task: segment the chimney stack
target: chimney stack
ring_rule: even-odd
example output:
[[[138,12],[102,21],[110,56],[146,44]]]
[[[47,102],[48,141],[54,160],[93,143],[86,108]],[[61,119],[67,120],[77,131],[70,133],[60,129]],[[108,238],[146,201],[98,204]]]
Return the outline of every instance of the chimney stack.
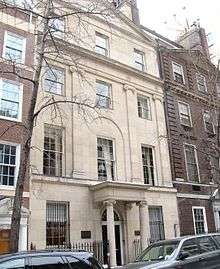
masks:
[[[193,25],[193,29],[187,32],[183,35],[178,38],[177,42],[185,48],[185,49],[190,50],[200,50],[210,61],[210,55],[208,43],[207,38],[205,31],[206,30],[202,28],[198,25]]]

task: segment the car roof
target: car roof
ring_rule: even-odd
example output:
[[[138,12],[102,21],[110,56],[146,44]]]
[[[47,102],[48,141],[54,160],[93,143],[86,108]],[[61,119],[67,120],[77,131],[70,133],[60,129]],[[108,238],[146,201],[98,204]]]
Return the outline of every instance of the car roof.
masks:
[[[184,241],[188,239],[192,239],[202,237],[209,236],[213,236],[217,235],[220,236],[220,233],[211,233],[207,234],[193,235],[188,235],[180,237],[172,238],[173,239],[162,240],[154,243],[154,244],[163,243],[169,242]]]
[[[93,255],[91,252],[89,252],[82,250],[73,251],[69,250],[39,250],[37,251],[24,251],[10,254],[0,255],[0,262],[13,258],[23,258],[32,256],[49,256],[47,255],[54,256],[60,255],[64,256],[69,255],[79,258],[84,259],[89,257]]]

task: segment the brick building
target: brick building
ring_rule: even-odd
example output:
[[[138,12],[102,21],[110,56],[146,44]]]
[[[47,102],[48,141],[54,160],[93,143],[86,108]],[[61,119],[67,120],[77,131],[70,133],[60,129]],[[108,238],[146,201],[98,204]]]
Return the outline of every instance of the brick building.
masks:
[[[178,43],[173,42],[161,36],[150,30],[145,28],[158,42],[158,59],[160,63],[161,71],[161,75],[164,80],[165,106],[171,162],[172,177],[174,186],[177,190],[178,206],[181,235],[196,234],[215,231],[219,226],[219,213],[213,214],[213,201],[216,195],[220,176],[219,171],[219,155],[216,150],[217,140],[217,106],[219,97],[216,86],[217,78],[217,68],[211,63],[205,31],[198,26],[196,26],[179,39]],[[215,206],[215,211],[219,212],[219,206]]]
[[[14,6],[10,5],[1,4],[0,10],[0,55],[1,59],[0,66],[0,253],[8,252],[9,244],[10,226],[13,202],[20,158],[21,150],[23,141],[22,140],[24,127],[32,92],[32,83],[26,79],[31,79],[32,75],[34,36],[34,25],[29,14],[18,10]],[[29,206],[29,191],[28,174],[24,188],[23,202],[21,222],[20,232],[19,249],[24,251],[27,247],[27,242]],[[30,167],[27,163],[27,169]]]

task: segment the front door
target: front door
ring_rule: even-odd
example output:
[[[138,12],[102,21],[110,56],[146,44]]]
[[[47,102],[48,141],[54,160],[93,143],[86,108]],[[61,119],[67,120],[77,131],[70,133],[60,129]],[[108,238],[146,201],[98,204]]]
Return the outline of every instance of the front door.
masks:
[[[119,224],[116,224],[115,227],[115,235],[116,253],[116,261],[118,266],[122,265],[121,245],[121,228]],[[103,256],[104,264],[108,264],[108,257],[107,255],[108,251],[108,247],[107,230],[107,225],[102,225],[102,230],[103,248]]]
[[[0,230],[0,254],[4,254],[9,253],[10,248],[9,250],[10,245],[9,247],[10,237],[10,230]]]

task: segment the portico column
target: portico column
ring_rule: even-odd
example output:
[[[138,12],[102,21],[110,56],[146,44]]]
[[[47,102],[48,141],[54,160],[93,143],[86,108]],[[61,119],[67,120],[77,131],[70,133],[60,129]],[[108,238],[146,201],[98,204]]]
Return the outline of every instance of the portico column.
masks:
[[[138,203],[139,209],[140,227],[140,235],[141,247],[143,251],[148,245],[149,235],[150,235],[149,230],[150,230],[149,223],[149,217],[148,206],[146,201],[142,201]]]
[[[113,201],[106,201],[105,203],[107,214],[107,233],[109,246],[110,262],[110,267],[115,267],[117,266],[116,259],[116,250],[115,237],[115,233],[114,216],[114,204],[117,202]]]

